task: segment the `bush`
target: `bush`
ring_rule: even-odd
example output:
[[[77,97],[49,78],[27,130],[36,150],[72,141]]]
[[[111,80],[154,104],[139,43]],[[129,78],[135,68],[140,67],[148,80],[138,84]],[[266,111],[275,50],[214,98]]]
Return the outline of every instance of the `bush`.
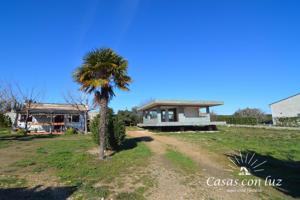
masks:
[[[73,135],[78,134],[77,130],[71,127],[69,128],[67,128],[67,130],[65,132],[66,135]]]
[[[215,120],[218,121],[224,121],[228,124],[232,124],[249,125],[256,125],[258,124],[258,120],[256,118],[252,117],[241,117],[222,115],[217,115],[219,116],[215,116]]]
[[[112,110],[110,109],[107,114],[107,129],[105,135],[106,133],[105,149],[114,150],[118,150],[125,138],[125,126],[124,122],[120,116],[116,115],[114,115]],[[90,129],[92,133],[92,137],[94,142],[99,145],[99,120],[100,116],[98,114],[92,121],[90,125]]]
[[[282,117],[280,118],[275,118],[276,124],[278,126],[294,127],[300,127],[300,117]]]
[[[1,113],[0,114],[0,127],[6,127],[4,128],[11,127],[12,124],[10,118],[7,116]]]
[[[25,129],[18,129],[17,134],[22,135],[27,135],[27,133]]]
[[[119,110],[117,115],[124,121],[125,126],[136,126],[137,124],[142,122],[142,114],[141,114],[138,112],[136,107],[135,107],[130,111],[126,109],[127,110]]]

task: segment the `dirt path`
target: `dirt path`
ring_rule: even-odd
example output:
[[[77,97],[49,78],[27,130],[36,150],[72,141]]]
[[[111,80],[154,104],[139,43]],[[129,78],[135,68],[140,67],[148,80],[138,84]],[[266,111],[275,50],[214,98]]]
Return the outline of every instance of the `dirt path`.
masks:
[[[152,138],[145,144],[151,149],[154,154],[148,169],[151,171],[151,175],[157,180],[158,184],[151,192],[151,194],[147,199],[168,199],[172,200],[177,199],[193,199],[197,200],[202,199],[247,199],[258,199],[257,193],[234,192],[229,192],[226,190],[234,188],[224,187],[215,187],[207,185],[207,179],[210,177],[216,177],[220,179],[233,178],[226,170],[224,167],[225,159],[219,155],[209,152],[205,149],[198,147],[186,142],[184,142],[172,137],[157,135],[147,131],[129,131],[128,134],[131,137],[145,137]],[[191,178],[188,178],[176,171],[164,156],[167,147],[171,147],[193,159],[199,166],[199,171],[202,175]]]

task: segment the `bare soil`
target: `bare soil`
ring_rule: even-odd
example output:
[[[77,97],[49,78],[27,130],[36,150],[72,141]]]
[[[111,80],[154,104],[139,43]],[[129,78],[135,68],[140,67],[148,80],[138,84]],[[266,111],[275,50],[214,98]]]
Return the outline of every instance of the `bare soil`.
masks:
[[[140,138],[138,137],[149,138],[146,143],[154,154],[148,167],[151,174],[158,182],[156,186],[150,192],[148,199],[163,199],[167,200],[182,199],[193,199],[197,200],[202,199],[231,199],[229,200],[238,199],[259,199],[256,193],[234,192],[228,192],[228,190],[234,188],[226,187],[213,187],[207,185],[207,179],[210,177],[215,177],[221,179],[235,178],[231,174],[226,171],[225,163],[227,162],[225,158],[219,155],[209,152],[205,149],[198,146],[195,146],[190,143],[179,141],[178,139],[166,136],[158,135],[148,131],[129,131],[128,134],[131,137]],[[173,148],[189,157],[197,163],[199,167],[199,174],[195,174],[193,177],[187,176],[175,170],[171,163],[164,157],[165,150],[170,147]]]

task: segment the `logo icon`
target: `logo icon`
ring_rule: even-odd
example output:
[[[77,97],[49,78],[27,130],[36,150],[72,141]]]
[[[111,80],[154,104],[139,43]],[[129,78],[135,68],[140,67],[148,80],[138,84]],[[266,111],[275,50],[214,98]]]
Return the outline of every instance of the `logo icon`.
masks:
[[[251,175],[251,174],[246,167],[240,167],[240,171],[238,175],[244,176],[245,175]]]
[[[249,157],[249,153],[242,153],[240,150],[239,155],[232,155],[228,156],[228,160],[229,159],[231,163],[228,166],[232,169],[228,171],[232,171],[237,169],[238,167],[239,171],[238,175],[243,176],[248,176],[252,174],[250,173],[254,173],[264,171],[264,168],[262,168],[262,164],[263,165],[267,162],[266,160],[261,162],[255,157],[255,153],[254,153],[250,156]]]

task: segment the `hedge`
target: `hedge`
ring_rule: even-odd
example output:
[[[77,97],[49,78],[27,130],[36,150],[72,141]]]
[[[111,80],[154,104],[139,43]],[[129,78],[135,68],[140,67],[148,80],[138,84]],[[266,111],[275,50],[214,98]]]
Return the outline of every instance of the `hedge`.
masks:
[[[215,117],[215,121],[224,121],[228,124],[232,124],[249,125],[256,125],[258,124],[258,120],[256,118],[250,117],[241,117],[229,116],[223,115],[219,115]]]
[[[279,118],[276,118],[274,119],[276,123],[277,126],[293,127],[300,127],[300,117],[283,117]]]
[[[114,150],[118,150],[123,142],[125,138],[126,133],[125,126],[124,122],[120,116],[116,115],[115,116],[112,112],[108,112],[107,117],[107,125],[105,141],[105,149]],[[90,125],[90,129],[92,133],[93,141],[97,144],[99,145],[99,115],[97,115],[92,121]]]

